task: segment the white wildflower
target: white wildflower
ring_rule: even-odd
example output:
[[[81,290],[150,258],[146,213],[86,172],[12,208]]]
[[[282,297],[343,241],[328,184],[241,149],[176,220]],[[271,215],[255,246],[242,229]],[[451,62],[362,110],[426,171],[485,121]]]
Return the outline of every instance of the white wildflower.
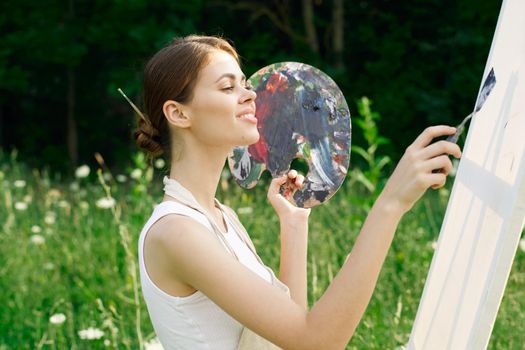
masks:
[[[114,198],[109,197],[105,197],[98,200],[97,200],[96,205],[98,208],[105,209],[113,208],[116,203]]]
[[[56,219],[56,213],[51,211],[49,211],[45,214],[44,221],[45,223],[49,225],[51,225],[55,223]]]
[[[80,201],[79,203],[79,207],[83,210],[88,210],[89,208],[89,203],[85,201]]]
[[[116,180],[121,183],[123,183],[127,181],[127,177],[126,176],[122,174],[118,174],[117,176],[116,174]]]
[[[81,339],[91,340],[100,339],[104,334],[104,332],[97,328],[89,327],[89,328],[82,330],[78,331],[78,334]]]
[[[29,204],[30,203],[32,202],[32,196],[28,194],[23,197],[23,201]]]
[[[58,202],[58,206],[62,208],[66,208],[69,207],[69,203],[65,200],[61,200]]]
[[[519,243],[519,246],[521,250],[525,252],[525,238],[522,238]]]
[[[156,160],[154,164],[155,168],[160,169],[161,169],[165,166],[165,162],[163,158],[160,158],[156,159]]]
[[[36,234],[41,233],[42,230],[40,226],[36,225],[33,225],[31,228],[31,232]]]
[[[103,343],[105,345],[103,346],[109,347],[111,345],[111,341],[109,339],[105,339]]]
[[[54,265],[52,262],[47,262],[43,264],[43,267],[44,269],[49,271],[54,269],[55,266]]]
[[[70,183],[69,188],[72,192],[77,192],[80,188],[79,183],[75,181]]]
[[[90,169],[88,165],[83,165],[79,167],[78,167],[75,172],[75,176],[78,178],[86,178],[90,173]]]
[[[14,206],[16,210],[24,211],[25,210],[29,207],[28,206],[26,202],[16,202]]]
[[[14,181],[14,186],[17,188],[24,188],[26,185],[26,181],[24,180],[18,180]]]
[[[228,184],[228,180],[222,179],[221,180],[221,187],[224,192],[228,191],[228,188],[231,186]]]
[[[65,322],[66,318],[66,316],[62,313],[58,313],[53,315],[49,318],[50,323],[57,325],[63,324]]]
[[[154,338],[144,344],[145,350],[162,350],[164,349],[159,340],[157,339],[159,338]]]
[[[221,179],[225,180],[229,180],[227,179],[231,178],[231,173],[228,168],[224,167],[221,173]]]
[[[451,177],[455,177],[458,168],[459,162],[459,160],[454,158],[452,161],[453,167],[449,173],[450,178]]]
[[[432,249],[435,250],[436,250],[438,245],[437,241],[433,241],[431,244]]]
[[[133,179],[137,180],[138,179],[142,176],[142,170],[137,168],[138,169],[134,169],[130,174],[130,177]]]
[[[57,189],[53,188],[48,191],[47,196],[51,198],[52,199],[56,199],[60,197],[61,195],[61,191]]]
[[[241,215],[248,215],[253,213],[253,208],[251,207],[240,207],[242,208],[238,208],[237,213]]]
[[[224,192],[228,191],[229,186],[228,181],[229,180],[223,179],[221,178],[220,182],[221,188]]]
[[[111,179],[111,174],[110,174],[106,172],[104,174],[103,172],[103,176],[102,174],[104,180],[107,182],[109,182]]]
[[[37,245],[41,245],[45,243],[45,238],[42,236],[37,234],[30,236],[30,242],[33,244]]]
[[[450,194],[450,190],[444,187],[441,187],[438,191],[440,196],[444,197],[445,198],[449,196]]]

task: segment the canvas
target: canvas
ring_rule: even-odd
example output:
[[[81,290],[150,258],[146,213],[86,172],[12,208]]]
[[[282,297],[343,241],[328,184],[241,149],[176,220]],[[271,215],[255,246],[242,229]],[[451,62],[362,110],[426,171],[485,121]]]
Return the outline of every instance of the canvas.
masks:
[[[497,82],[482,108],[473,115],[439,238],[407,349],[486,349],[525,222],[525,81],[525,0],[505,0],[502,5],[495,34],[483,77],[487,77],[493,67]]]

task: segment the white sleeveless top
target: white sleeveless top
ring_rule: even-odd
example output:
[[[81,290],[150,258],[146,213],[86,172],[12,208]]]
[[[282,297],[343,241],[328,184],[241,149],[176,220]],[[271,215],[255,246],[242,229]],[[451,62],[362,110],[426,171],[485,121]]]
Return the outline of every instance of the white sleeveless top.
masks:
[[[215,234],[209,221],[203,214],[183,204],[173,201],[165,201],[156,206],[151,216],[143,228],[139,238],[138,252],[141,286],[151,321],[158,338],[165,350],[179,349],[192,350],[232,350],[237,349],[243,326],[224,311],[199,290],[187,297],[176,297],[168,294],[155,285],[148,275],[143,258],[143,247],[145,238],[151,226],[162,217],[169,214],[180,214],[191,217],[209,229],[211,234]],[[269,268],[261,264],[253,253],[234,230],[227,216],[223,214],[228,230],[224,236],[242,264],[243,264],[271,284],[272,278]]]

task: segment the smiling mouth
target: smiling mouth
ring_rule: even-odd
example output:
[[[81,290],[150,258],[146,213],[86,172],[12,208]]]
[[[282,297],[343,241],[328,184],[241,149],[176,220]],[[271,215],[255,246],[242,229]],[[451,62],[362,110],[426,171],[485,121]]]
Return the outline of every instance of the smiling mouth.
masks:
[[[256,120],[255,114],[251,113],[247,113],[237,116],[237,118],[242,120],[256,124],[257,122],[257,118]]]

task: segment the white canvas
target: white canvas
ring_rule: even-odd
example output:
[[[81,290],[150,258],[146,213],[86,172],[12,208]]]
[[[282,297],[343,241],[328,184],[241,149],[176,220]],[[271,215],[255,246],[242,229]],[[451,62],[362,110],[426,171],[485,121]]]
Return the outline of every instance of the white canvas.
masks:
[[[525,222],[525,0],[507,0],[503,2],[483,80],[493,66],[497,83],[482,108],[472,119],[436,249],[407,348],[411,350],[430,349],[486,349]]]

